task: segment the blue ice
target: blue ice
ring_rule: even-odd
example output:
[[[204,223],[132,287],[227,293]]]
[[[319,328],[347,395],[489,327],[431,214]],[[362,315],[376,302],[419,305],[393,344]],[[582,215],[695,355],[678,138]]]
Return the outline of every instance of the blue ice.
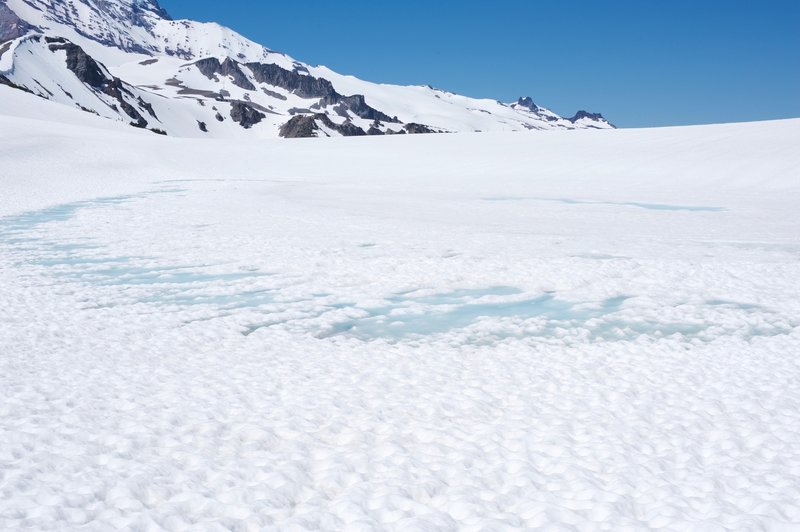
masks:
[[[608,299],[597,305],[578,305],[546,295],[531,299],[487,302],[481,300],[486,296],[506,296],[517,295],[522,292],[512,287],[496,287],[482,290],[466,289],[430,296],[416,297],[393,296],[389,299],[390,305],[378,308],[366,309],[367,316],[334,324],[323,336],[333,336],[345,333],[363,339],[385,338],[395,340],[416,336],[438,334],[467,327],[483,318],[505,318],[518,317],[523,319],[541,317],[549,321],[566,322],[584,321],[616,311],[627,298],[621,297]],[[422,304],[431,307],[422,313],[397,313],[413,304]]]
[[[107,197],[58,205],[38,210],[0,218],[0,230],[3,232],[20,232],[34,229],[40,225],[46,223],[70,220],[81,209],[89,207],[117,204],[124,203],[131,200],[134,196],[123,196]]]

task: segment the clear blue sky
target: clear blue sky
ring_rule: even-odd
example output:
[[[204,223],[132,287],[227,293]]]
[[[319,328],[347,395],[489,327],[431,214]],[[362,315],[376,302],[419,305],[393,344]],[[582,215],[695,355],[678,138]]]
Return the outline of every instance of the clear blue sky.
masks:
[[[219,22],[266,46],[311,64],[319,64],[372,81],[405,84],[427,84],[466,95],[512,101],[523,94],[565,116],[581,109],[600,112],[617,125],[627,127],[723,122],[800,117],[800,0],[350,0],[338,3],[332,0],[160,0],[173,17]]]

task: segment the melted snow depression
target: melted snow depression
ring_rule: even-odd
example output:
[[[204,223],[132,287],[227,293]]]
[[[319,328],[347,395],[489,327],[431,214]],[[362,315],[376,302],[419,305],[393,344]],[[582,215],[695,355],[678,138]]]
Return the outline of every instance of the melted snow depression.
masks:
[[[133,67],[94,67],[67,39],[114,54],[131,54],[140,67],[162,49],[119,50],[75,32],[39,39],[0,2],[0,11],[20,33],[0,49],[0,162],[0,529],[7,530],[673,530],[800,530],[800,119],[720,125],[642,129],[583,128],[559,116],[543,131],[508,131],[506,118],[458,109],[439,129],[455,131],[474,114],[494,132],[388,136],[389,129],[419,130],[411,115],[381,124],[387,134],[355,138],[279,139],[271,121],[289,120],[279,106],[250,134],[229,119],[247,102],[188,92],[179,97],[142,84],[135,89],[161,103],[147,114],[147,100],[115,78]],[[73,89],[47,101],[20,89],[20,83],[62,73],[63,59],[70,56],[100,77],[96,87],[70,77]],[[313,111],[297,130],[335,136],[362,123],[345,117],[364,103],[337,84],[339,116]],[[8,5],[37,27],[60,28],[95,2],[53,20],[30,15],[48,2],[9,0]],[[199,139],[197,120],[195,113],[221,112],[229,135]],[[64,100],[82,90],[85,105],[105,105],[100,117]],[[365,101],[387,106],[399,88],[388,88]],[[137,106],[148,127],[117,117]],[[236,80],[242,71],[231,61],[218,79]],[[157,115],[168,121],[169,137],[152,133]],[[527,112],[492,102],[504,117]],[[349,77],[358,90],[381,90]],[[453,95],[450,107],[472,104]],[[541,119],[519,114],[528,126]]]

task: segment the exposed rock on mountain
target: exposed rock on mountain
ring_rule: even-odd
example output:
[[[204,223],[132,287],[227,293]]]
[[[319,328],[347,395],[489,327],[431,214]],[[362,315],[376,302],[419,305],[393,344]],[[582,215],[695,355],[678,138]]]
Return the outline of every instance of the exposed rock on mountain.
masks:
[[[243,136],[273,137],[344,136],[442,132],[596,128],[613,128],[601,115],[582,111],[568,120],[534,103],[530,96],[509,104],[467,97],[426,86],[398,86],[372,83],[339,74],[324,67],[305,64],[253,42],[220,25],[171,19],[155,0],[0,0],[0,83],[38,96],[108,118],[178,136],[238,137]]]
[[[230,58],[226,58],[221,62],[216,58],[212,57],[196,61],[195,65],[207,78],[217,81],[221,78],[229,77],[234,85],[248,91],[255,91],[256,88],[242,71],[237,63]]]
[[[243,128],[248,129],[261,122],[266,116],[251,105],[243,102],[233,102],[231,105],[231,117],[236,123],[240,124]]]
[[[535,112],[539,111],[539,107],[536,105],[531,97],[520,97],[517,102],[517,106],[526,108],[531,111]]]
[[[414,123],[407,123],[403,129],[410,134],[421,134],[436,133],[436,131],[429,127],[422,124]]]
[[[15,12],[10,9],[4,2],[0,2],[0,43],[13,39],[18,38],[36,30],[36,28],[18,17]]]
[[[567,119],[574,124],[582,123],[587,125],[585,127],[598,127],[594,124],[607,124],[613,127],[610,123],[606,121],[601,113],[590,113],[581,109],[572,117]]]

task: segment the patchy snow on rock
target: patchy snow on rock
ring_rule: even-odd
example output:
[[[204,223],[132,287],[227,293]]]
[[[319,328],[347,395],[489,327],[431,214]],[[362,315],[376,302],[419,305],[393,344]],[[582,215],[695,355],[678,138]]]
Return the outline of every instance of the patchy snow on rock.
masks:
[[[0,84],[6,81],[37,96],[116,120],[182,137],[239,138],[267,138],[280,136],[282,131],[298,132],[298,128],[284,127],[297,115],[307,116],[306,122],[318,122],[317,129],[299,128],[308,135],[345,136],[445,132],[508,131],[551,129],[610,129],[615,127],[599,114],[580,112],[572,119],[563,118],[523,97],[511,106],[491,99],[476,99],[425,86],[402,86],[373,83],[336,73],[325,67],[307,64],[253,42],[219,24],[171,19],[155,0],[0,0],[0,42],[10,50],[0,49]],[[75,76],[74,69],[46,46],[31,45],[50,39],[63,39],[120,81],[134,99],[142,98],[145,113],[155,115],[143,120],[103,97],[101,91]],[[258,124],[223,119],[245,104],[267,115]],[[331,128],[328,120],[346,126]],[[7,110],[0,100],[0,113]]]

